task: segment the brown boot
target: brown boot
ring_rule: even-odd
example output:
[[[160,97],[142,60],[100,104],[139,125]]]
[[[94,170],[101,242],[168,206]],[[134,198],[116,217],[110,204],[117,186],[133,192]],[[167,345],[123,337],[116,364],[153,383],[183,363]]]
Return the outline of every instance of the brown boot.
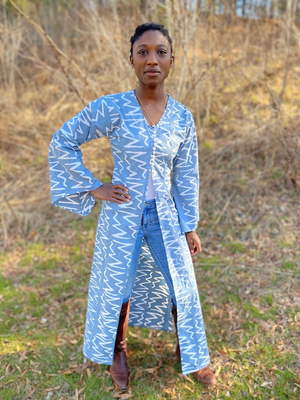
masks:
[[[192,373],[192,374],[197,381],[205,385],[211,385],[215,384],[216,380],[215,376],[208,366],[205,367],[197,371]]]
[[[175,328],[176,333],[177,337],[177,343],[176,350],[175,352],[178,359],[180,360],[181,356],[180,357],[180,352],[178,336],[177,325],[177,307],[172,303],[172,312]]]
[[[213,385],[216,381],[216,379],[213,373],[208,366],[203,368],[193,373],[192,374],[197,381],[205,385]],[[177,337],[176,357],[177,356],[179,360],[180,358],[180,351],[178,338],[177,323],[177,308],[172,302],[172,311]]]
[[[126,390],[128,386],[130,373],[128,369],[127,362],[127,356],[126,349],[127,345],[126,340],[128,324],[130,304],[130,299],[125,303],[123,304],[121,309],[118,328],[116,338],[115,346],[114,350],[113,363],[110,367],[111,377],[118,390]]]

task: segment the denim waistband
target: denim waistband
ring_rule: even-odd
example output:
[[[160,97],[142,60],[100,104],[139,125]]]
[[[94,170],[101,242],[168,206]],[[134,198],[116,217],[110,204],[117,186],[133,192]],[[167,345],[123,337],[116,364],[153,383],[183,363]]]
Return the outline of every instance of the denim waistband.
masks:
[[[155,199],[150,199],[152,200],[148,200],[144,202],[145,206],[151,206],[156,204],[156,203]]]

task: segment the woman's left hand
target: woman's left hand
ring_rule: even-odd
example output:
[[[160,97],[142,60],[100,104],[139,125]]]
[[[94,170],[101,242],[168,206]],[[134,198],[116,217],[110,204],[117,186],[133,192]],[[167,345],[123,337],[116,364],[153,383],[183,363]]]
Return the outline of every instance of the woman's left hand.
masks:
[[[188,243],[190,251],[192,256],[195,256],[201,252],[202,250],[200,238],[198,237],[197,233],[193,231],[194,232],[190,232],[186,233],[186,239]]]

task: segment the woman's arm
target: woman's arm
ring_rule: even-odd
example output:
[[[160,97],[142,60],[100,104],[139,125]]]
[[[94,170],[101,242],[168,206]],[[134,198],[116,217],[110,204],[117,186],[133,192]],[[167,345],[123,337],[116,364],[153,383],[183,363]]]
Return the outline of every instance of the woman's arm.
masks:
[[[184,233],[193,231],[198,227],[199,213],[199,182],[198,159],[197,139],[194,122],[191,113],[187,110],[187,122],[186,135],[173,161],[173,168],[172,187],[174,200],[178,213],[182,232]]]
[[[197,140],[194,122],[190,113],[188,111],[187,131],[185,139],[181,145],[177,154],[173,162],[173,177],[172,184],[174,200],[179,216],[180,223],[182,231],[186,234],[186,237],[192,257],[202,252],[200,239],[195,231],[198,225],[199,215],[199,208],[198,204],[199,192],[198,150],[197,147]]]
[[[107,98],[103,97],[90,103],[80,112],[76,116],[65,123],[54,135],[49,148],[50,177],[52,201],[54,205],[64,208],[82,215],[88,215],[95,203],[96,199],[91,193],[95,191],[99,194],[99,188],[103,185],[99,180],[95,179],[91,172],[83,165],[82,153],[79,147],[82,144],[101,137],[108,137],[109,133],[114,129],[114,123],[118,123],[115,114],[112,116],[113,108],[111,104],[107,104]]]

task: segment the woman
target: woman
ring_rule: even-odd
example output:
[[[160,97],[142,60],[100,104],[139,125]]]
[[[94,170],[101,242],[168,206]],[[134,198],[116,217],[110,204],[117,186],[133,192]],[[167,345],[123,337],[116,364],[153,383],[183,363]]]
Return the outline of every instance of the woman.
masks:
[[[119,389],[127,389],[129,378],[126,350],[126,335],[128,325],[173,331],[172,314],[174,318],[179,344],[175,352],[181,359],[183,374],[192,373],[199,382],[212,385],[216,379],[208,367],[209,357],[198,292],[191,257],[201,252],[201,243],[195,231],[198,221],[198,173],[197,146],[194,122],[190,112],[164,92],[164,83],[174,62],[172,51],[172,41],[166,29],[161,25],[151,23],[138,26],[132,39],[130,61],[138,80],[137,90],[102,97],[92,102],[56,132],[50,145],[50,167],[52,200],[55,205],[86,216],[92,209],[97,198],[103,201],[102,208],[98,224],[93,265],[90,281],[83,351],[86,357],[98,363],[111,365],[110,370],[113,381]],[[99,137],[107,137],[110,141],[114,160],[113,183],[101,183],[84,167],[79,146],[83,143]]]

